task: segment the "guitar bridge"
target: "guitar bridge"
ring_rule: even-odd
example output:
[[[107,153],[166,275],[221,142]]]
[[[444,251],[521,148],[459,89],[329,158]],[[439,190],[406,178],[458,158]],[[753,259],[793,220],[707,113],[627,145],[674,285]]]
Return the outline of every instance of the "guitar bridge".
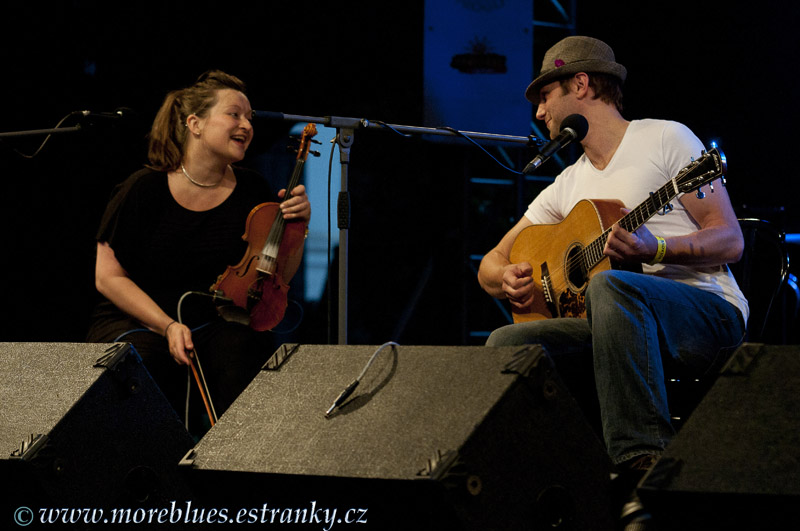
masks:
[[[553,302],[551,287],[551,282],[548,268],[546,262],[541,265],[542,276],[541,274],[541,283],[544,297],[546,302],[551,303]]]
[[[541,283],[544,300],[552,316],[554,317],[558,316],[558,309],[553,294],[552,283],[548,267],[546,262],[541,264]]]

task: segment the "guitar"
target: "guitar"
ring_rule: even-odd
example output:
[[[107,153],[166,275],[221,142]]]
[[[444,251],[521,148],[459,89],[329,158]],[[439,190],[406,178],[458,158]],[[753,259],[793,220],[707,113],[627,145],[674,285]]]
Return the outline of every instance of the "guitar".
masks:
[[[630,232],[635,231],[657,213],[664,214],[673,209],[669,202],[680,194],[698,190],[698,196],[702,198],[700,187],[720,177],[724,178],[727,168],[725,156],[719,149],[713,148],[685,167],[672,179],[626,215],[620,218],[620,208],[625,206],[618,200],[583,200],[576,204],[565,219],[557,224],[533,225],[522,230],[515,239],[510,255],[511,263],[530,262],[533,268],[534,297],[532,307],[526,311],[512,308],[514,323],[557,317],[586,317],[585,302],[585,291],[589,281],[596,273],[617,267],[603,252],[612,225],[618,221],[621,227]]]
[[[285,222],[278,203],[270,202],[258,205],[251,210],[246,221],[246,231],[242,238],[248,242],[248,248],[242,260],[235,266],[229,266],[211,287],[211,292],[231,299],[236,306],[248,312],[247,320],[250,327],[258,331],[270,330],[282,320],[286,310],[289,286],[284,282],[283,275],[286,258],[294,253],[304,242],[307,222]],[[292,197],[290,192],[298,185],[313,137],[317,134],[316,126],[311,122],[304,127],[294,169],[286,189],[285,201]]]

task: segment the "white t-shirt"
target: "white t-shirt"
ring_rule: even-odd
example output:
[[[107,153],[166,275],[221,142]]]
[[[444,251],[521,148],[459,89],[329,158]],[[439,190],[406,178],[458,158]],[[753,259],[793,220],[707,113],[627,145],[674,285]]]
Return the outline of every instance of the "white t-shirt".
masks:
[[[584,154],[572,165],[567,168],[530,203],[525,215],[533,224],[551,224],[561,222],[579,201],[585,199],[619,199],[632,210],[675,176],[694,159],[700,158],[704,148],[699,139],[684,125],[671,121],[647,119],[632,121],[611,161],[605,169],[597,170]],[[719,295],[736,306],[746,320],[749,313],[748,303],[727,266],[700,268],[670,264],[644,265],[643,272],[677,280]],[[665,237],[689,234],[700,228],[681,203],[679,197],[671,203],[675,209],[665,215],[655,215],[645,224],[652,233]],[[702,190],[711,193],[706,185]]]

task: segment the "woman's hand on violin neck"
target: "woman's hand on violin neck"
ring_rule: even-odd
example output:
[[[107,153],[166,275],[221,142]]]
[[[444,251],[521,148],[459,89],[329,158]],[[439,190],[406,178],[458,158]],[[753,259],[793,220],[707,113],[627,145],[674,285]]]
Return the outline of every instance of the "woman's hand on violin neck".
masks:
[[[177,322],[173,322],[166,329],[165,336],[168,342],[170,354],[177,363],[183,365],[189,365],[191,362],[192,353],[194,349],[191,330],[186,326]]]
[[[304,185],[299,185],[291,191],[291,197],[279,204],[285,219],[295,221],[309,220],[311,213],[311,206]],[[286,189],[279,191],[279,198],[283,199],[286,195]]]

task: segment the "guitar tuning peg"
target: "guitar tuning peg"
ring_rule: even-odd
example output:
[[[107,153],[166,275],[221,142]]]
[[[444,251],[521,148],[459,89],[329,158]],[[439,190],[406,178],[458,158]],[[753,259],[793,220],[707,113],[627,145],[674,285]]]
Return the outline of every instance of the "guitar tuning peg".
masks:
[[[713,183],[709,183],[709,186],[711,193],[714,193],[714,190]]]
[[[317,151],[309,150],[309,154],[314,155],[312,156],[318,157],[320,156],[320,152]]]
[[[321,144],[321,142],[312,138],[313,139],[310,139],[311,142],[315,144]]]
[[[700,189],[698,189],[696,193],[696,197],[699,199],[701,199],[705,198],[705,193]]]
[[[723,187],[727,186],[727,181],[725,176],[724,175],[720,177],[721,185],[722,183]]]

